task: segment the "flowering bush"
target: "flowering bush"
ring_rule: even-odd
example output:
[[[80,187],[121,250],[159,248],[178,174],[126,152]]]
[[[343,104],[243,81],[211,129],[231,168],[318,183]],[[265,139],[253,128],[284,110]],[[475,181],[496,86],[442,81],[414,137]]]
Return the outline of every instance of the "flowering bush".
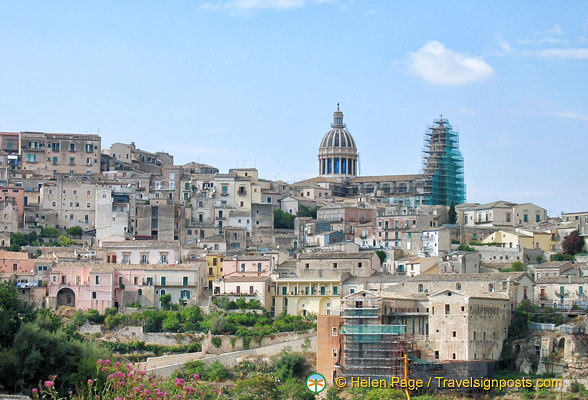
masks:
[[[39,387],[32,390],[32,397],[36,400],[46,399],[75,400],[124,400],[128,399],[155,400],[181,400],[185,399],[212,400],[229,399],[228,394],[221,389],[216,389],[209,385],[201,382],[198,373],[186,378],[165,379],[157,378],[129,364],[124,365],[119,362],[99,359],[97,363],[97,374],[96,379],[89,379],[85,387],[77,389],[76,393],[69,391],[66,397],[61,397],[55,388],[56,375],[52,375],[49,380],[40,383]]]

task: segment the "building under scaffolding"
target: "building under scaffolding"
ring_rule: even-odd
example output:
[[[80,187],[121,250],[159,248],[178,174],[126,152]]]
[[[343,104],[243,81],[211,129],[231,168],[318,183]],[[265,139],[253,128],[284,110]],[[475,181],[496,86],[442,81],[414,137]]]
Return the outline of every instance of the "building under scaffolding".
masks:
[[[428,130],[425,135],[425,146],[423,150],[423,162],[424,188],[427,205],[440,205],[449,206],[453,201],[456,205],[466,202],[466,189],[464,181],[464,160],[459,148],[459,133],[454,131],[449,121],[441,116]]]
[[[342,299],[341,318],[341,347],[339,363],[341,375],[347,377],[362,377],[376,379],[386,379],[389,383],[392,377],[403,377],[404,365],[404,354],[409,351],[410,344],[406,331],[406,325],[399,325],[383,324],[383,314],[382,300],[380,296],[364,292],[360,292],[355,295],[346,296]]]

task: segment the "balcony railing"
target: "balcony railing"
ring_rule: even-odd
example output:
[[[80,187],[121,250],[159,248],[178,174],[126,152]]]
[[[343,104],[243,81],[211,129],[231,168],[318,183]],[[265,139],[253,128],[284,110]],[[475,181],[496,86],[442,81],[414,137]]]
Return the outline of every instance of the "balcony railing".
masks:
[[[406,325],[375,325],[371,326],[341,326],[341,334],[346,335],[358,334],[375,335],[389,334],[393,335],[406,334]]]

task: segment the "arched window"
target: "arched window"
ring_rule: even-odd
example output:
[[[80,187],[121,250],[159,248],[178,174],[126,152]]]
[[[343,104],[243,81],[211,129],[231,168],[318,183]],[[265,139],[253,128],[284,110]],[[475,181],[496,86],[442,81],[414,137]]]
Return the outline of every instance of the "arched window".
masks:
[[[461,290],[462,288],[461,283],[456,283],[456,290]]]
[[[418,292],[423,292],[423,284],[419,284],[418,287]]]
[[[494,286],[493,284],[489,284],[488,287],[489,292],[494,292]]]

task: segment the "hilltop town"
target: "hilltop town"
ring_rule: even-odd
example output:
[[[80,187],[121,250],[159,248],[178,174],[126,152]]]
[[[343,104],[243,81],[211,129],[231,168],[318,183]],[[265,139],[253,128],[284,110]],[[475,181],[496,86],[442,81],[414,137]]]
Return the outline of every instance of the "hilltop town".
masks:
[[[360,176],[358,150],[338,105],[326,134],[317,133],[317,176],[294,183],[264,179],[254,167],[225,170],[194,162],[176,166],[172,153],[143,151],[134,143],[114,143],[105,148],[99,135],[33,132],[0,132],[0,277],[14,288],[19,299],[38,310],[48,310],[64,317],[74,333],[102,339],[118,354],[136,354],[146,372],[168,377],[185,367],[185,362],[216,362],[233,368],[241,357],[271,357],[286,348],[317,354],[310,368],[323,375],[331,386],[338,377],[386,379],[405,376],[405,362],[411,377],[443,376],[452,379],[493,377],[499,369],[534,375],[549,374],[566,379],[568,385],[586,380],[586,318],[588,282],[588,211],[551,215],[538,203],[516,203],[503,199],[482,205],[467,197],[459,135],[445,117],[434,120],[424,137],[422,171],[409,175]]]

